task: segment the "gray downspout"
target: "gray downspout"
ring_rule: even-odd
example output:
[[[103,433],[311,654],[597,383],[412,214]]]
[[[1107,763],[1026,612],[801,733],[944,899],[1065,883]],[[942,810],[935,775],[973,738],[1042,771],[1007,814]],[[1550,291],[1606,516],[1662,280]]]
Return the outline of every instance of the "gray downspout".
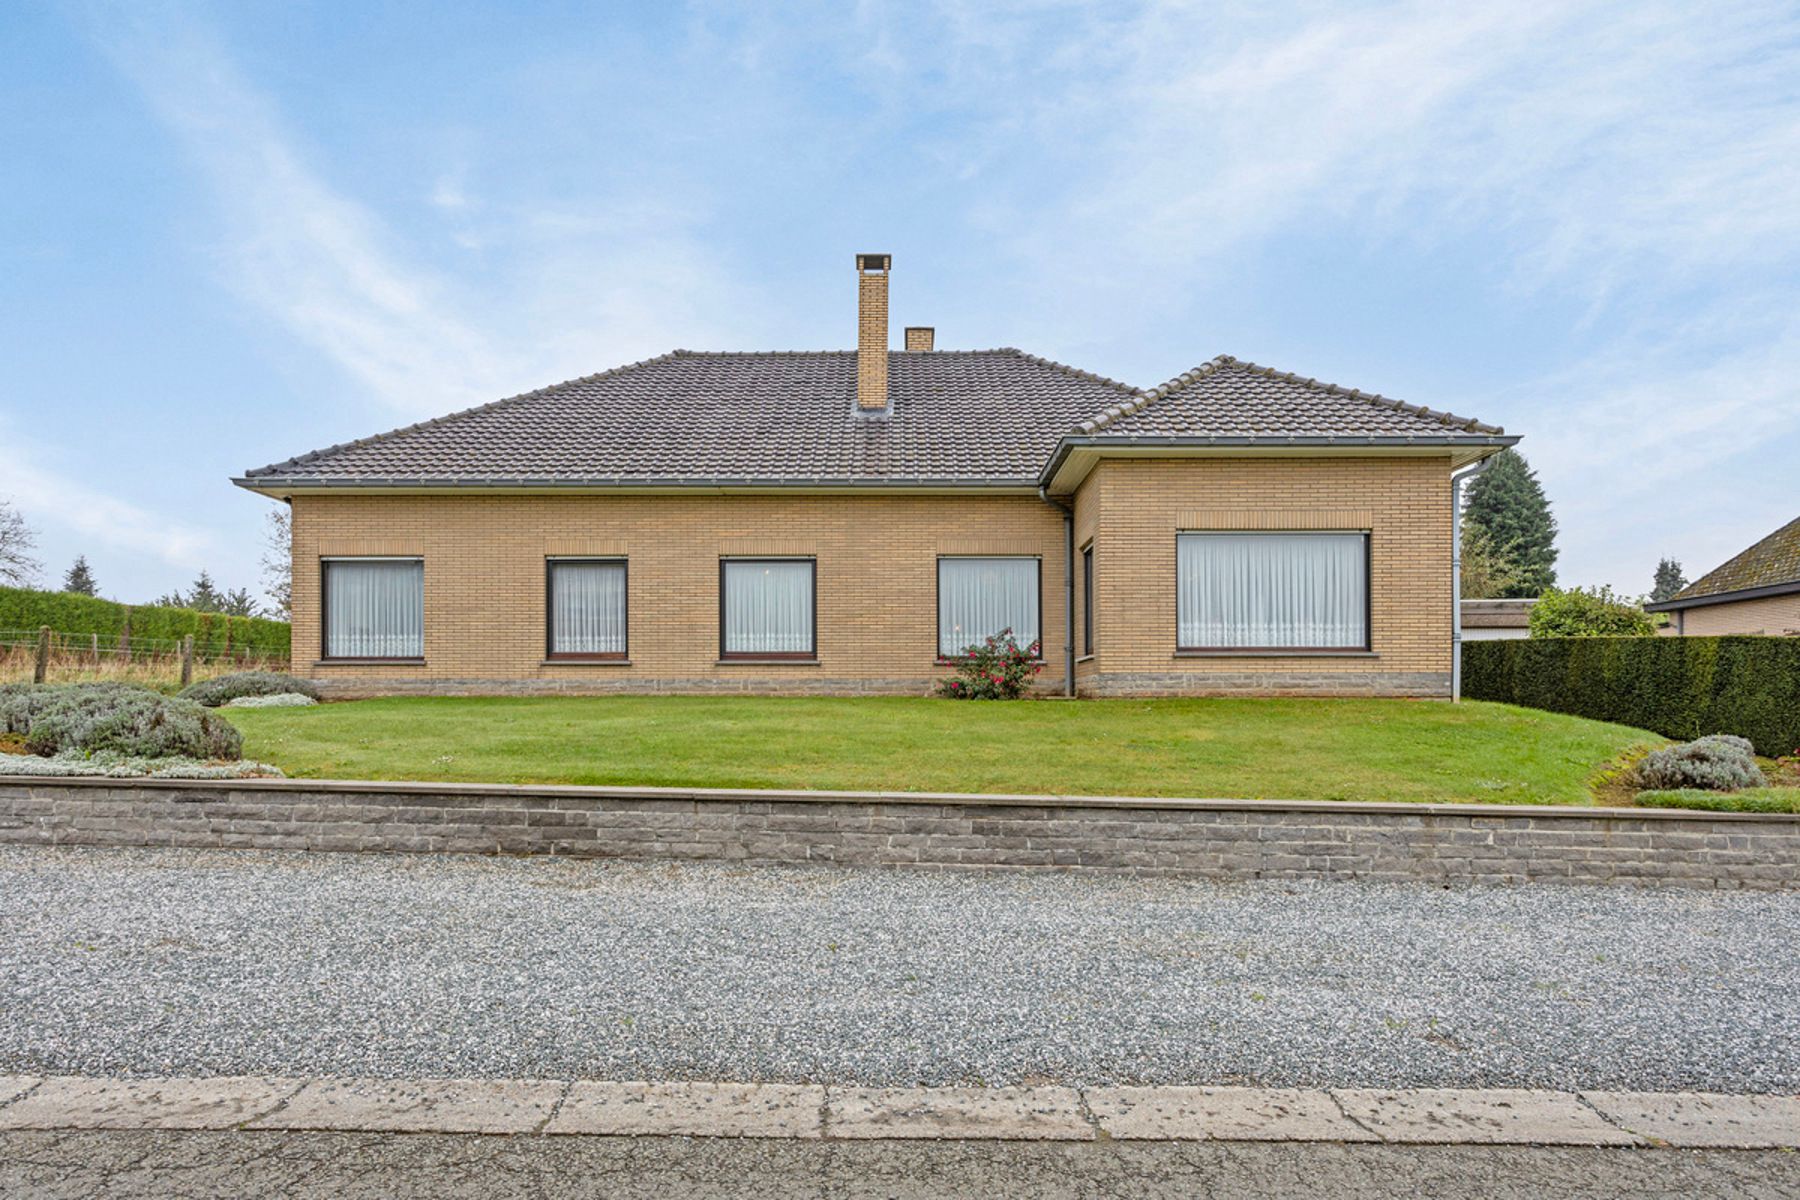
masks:
[[[1075,674],[1074,573],[1073,569],[1074,547],[1073,506],[1063,504],[1051,498],[1045,487],[1039,486],[1039,498],[1062,512],[1065,535],[1065,679],[1064,696],[1072,698],[1075,694]]]
[[[1461,554],[1461,521],[1462,485],[1486,469],[1491,464],[1492,458],[1484,458],[1459,472],[1453,472],[1451,480],[1453,516],[1452,521],[1452,702],[1459,703],[1462,697],[1461,637],[1461,586],[1460,582]]]

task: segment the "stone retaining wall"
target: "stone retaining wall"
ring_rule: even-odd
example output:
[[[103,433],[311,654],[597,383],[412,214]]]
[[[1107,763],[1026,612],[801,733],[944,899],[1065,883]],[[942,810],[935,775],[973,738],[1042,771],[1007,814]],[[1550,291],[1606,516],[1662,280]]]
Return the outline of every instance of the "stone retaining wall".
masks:
[[[23,844],[437,852],[934,867],[1063,867],[1239,879],[1399,880],[1456,883],[1621,883],[1771,889],[1795,886],[1800,873],[1800,817],[1659,810],[1380,804],[596,788],[300,781],[138,781],[16,778],[0,781],[0,842]]]

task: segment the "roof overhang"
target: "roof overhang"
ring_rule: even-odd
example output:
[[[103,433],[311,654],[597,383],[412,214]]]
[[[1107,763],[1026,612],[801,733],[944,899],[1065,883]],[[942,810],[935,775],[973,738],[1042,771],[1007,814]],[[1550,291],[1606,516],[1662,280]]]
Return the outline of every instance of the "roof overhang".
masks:
[[[562,494],[603,495],[1001,495],[1037,496],[1038,488],[1034,482],[1015,480],[815,480],[799,479],[779,481],[732,479],[682,480],[586,480],[367,478],[333,481],[315,479],[250,476],[232,479],[236,486],[282,501],[297,495],[452,495],[473,494],[551,495]]]
[[[1050,494],[1071,494],[1103,458],[1310,457],[1448,457],[1451,471],[1475,463],[1519,442],[1517,435],[1466,434],[1438,437],[1378,436],[1269,436],[1247,435],[1140,437],[1071,436],[1063,438],[1039,479]]]
[[[1643,609],[1648,612],[1663,612],[1800,593],[1800,579],[1782,583],[1684,598],[1678,597],[1665,601],[1646,604]]]

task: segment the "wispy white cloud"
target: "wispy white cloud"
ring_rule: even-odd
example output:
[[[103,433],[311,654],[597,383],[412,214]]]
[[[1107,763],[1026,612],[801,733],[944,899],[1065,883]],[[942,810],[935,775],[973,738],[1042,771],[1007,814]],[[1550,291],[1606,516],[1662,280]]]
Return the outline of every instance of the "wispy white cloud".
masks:
[[[78,536],[80,544],[104,546],[119,556],[145,557],[165,566],[188,570],[203,566],[217,545],[211,533],[185,522],[177,521],[107,491],[75,470],[58,464],[51,449],[18,432],[0,413],[0,491],[10,498],[33,527]]]
[[[716,334],[753,326],[766,311],[682,222],[683,207],[629,192],[594,197],[574,210],[534,198],[478,197],[462,167],[431,180],[425,198],[449,223],[448,239],[462,250],[489,252],[504,265],[504,276],[475,284],[433,258],[433,247],[402,239],[376,212],[330,184],[266,94],[247,79],[211,31],[191,19],[163,14],[113,25],[96,35],[202,170],[217,200],[224,231],[219,255],[230,283],[282,327],[326,357],[386,407],[409,417],[437,414]]]

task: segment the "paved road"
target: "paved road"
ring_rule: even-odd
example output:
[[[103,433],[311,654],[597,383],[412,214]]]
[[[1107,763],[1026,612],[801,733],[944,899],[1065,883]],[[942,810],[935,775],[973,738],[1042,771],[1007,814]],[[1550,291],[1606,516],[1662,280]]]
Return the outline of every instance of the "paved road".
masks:
[[[711,1198],[942,1200],[948,1197],[1241,1197],[1367,1200],[1378,1197],[1505,1200],[1560,1198],[1773,1198],[1800,1195],[1800,1155],[1778,1152],[1228,1144],[889,1143],[854,1145],[766,1141],[321,1134],[136,1132],[130,1133],[0,1134],[0,1194],[12,1200],[121,1200],[139,1197],[226,1200],[266,1195],[292,1200],[374,1200]]]

